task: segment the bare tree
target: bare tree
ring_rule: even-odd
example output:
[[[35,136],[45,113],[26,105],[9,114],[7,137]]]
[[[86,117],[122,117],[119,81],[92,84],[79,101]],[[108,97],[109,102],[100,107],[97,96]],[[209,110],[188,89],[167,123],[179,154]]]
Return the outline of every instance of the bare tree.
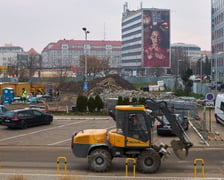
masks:
[[[28,58],[28,62],[27,67],[29,71],[28,70],[28,75],[30,79],[33,75],[34,75],[35,71],[41,67],[41,56],[36,54],[30,54]]]
[[[103,72],[101,73],[108,74],[109,70],[108,60],[106,59],[100,59],[95,56],[87,56],[87,70],[88,74],[92,74],[94,76],[98,73]],[[83,55],[81,56],[80,57],[80,69],[84,70],[83,71],[84,73],[85,61],[85,56]]]
[[[17,70],[19,75],[20,81],[27,81],[31,79],[35,72],[35,71],[41,67],[41,62],[42,60],[40,55],[35,53],[32,53],[28,55],[26,54],[22,54],[18,56],[18,61],[16,67]]]

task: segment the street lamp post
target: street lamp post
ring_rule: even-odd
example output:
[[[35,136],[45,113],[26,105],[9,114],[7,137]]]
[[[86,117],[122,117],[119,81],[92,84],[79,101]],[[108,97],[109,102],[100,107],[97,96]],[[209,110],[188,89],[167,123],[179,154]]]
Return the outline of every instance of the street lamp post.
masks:
[[[179,62],[183,61],[180,59],[178,61],[177,59],[177,63],[176,74],[175,87],[176,88],[178,88],[178,84],[179,70]]]
[[[218,73],[218,61],[217,63],[218,59],[218,52],[216,55],[215,66],[215,70],[216,68],[215,72],[215,76],[216,82],[215,87],[216,89],[215,90],[217,95],[217,87],[218,83],[217,85]]]
[[[179,63],[183,60],[179,59],[177,63],[177,74],[179,77]]]
[[[84,75],[84,80],[86,83],[87,79],[87,34],[91,32],[86,29],[88,28],[83,27],[82,30],[84,31],[85,35],[85,44],[84,48],[85,54],[85,60]]]
[[[202,82],[203,78],[202,80],[203,72],[202,74],[203,68],[202,67],[203,59],[203,55],[201,55],[200,64],[200,82],[201,90],[200,88],[201,92],[201,95],[203,93],[202,90]]]

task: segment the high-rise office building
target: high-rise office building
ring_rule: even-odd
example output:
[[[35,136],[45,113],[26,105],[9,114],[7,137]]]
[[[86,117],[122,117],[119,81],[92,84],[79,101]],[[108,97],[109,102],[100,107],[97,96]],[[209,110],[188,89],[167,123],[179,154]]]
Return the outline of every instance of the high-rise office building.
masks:
[[[135,11],[128,10],[127,2],[124,6],[122,18],[122,57],[121,66],[124,74],[136,76],[140,75],[154,75],[160,73],[165,73],[165,69],[170,67],[170,11],[166,9],[145,8],[141,8]]]
[[[212,70],[211,77],[212,75],[212,80],[216,81],[224,81],[224,0],[211,0],[211,29],[212,37],[211,41],[212,49],[212,59],[211,64],[212,62],[211,68],[212,66]]]

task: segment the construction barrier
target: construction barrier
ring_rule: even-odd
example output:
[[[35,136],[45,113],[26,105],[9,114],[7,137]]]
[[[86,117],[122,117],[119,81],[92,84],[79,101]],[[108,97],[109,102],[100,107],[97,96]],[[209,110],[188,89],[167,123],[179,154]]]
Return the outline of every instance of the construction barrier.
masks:
[[[134,158],[126,158],[125,168],[126,172],[127,173],[125,173],[127,177],[128,175],[128,166],[129,162],[128,164],[129,161],[133,161],[133,175],[135,178],[136,174],[136,159]]]
[[[57,175],[60,175],[60,160],[64,160],[64,175],[67,175],[67,158],[65,157],[57,157],[57,166],[56,167]]]
[[[196,158],[198,159],[194,159],[194,177],[197,177],[197,161],[201,161],[201,162],[202,168],[201,166],[202,173],[202,177],[206,177],[204,175],[204,160],[202,159]]]

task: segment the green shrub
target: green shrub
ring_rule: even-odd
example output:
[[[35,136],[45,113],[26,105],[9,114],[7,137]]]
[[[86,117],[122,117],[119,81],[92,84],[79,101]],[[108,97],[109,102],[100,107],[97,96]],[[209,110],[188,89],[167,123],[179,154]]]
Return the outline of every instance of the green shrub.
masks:
[[[138,100],[136,99],[138,98],[134,97],[132,99],[132,103],[135,104],[136,104]]]
[[[129,105],[130,104],[130,100],[129,97],[124,97],[123,102],[124,105]]]
[[[87,104],[89,112],[94,112],[96,107],[94,98],[93,97],[89,97]]]
[[[87,106],[87,102],[88,100],[86,96],[80,95],[79,95],[77,99],[77,105],[76,105],[79,112],[86,112]]]
[[[138,104],[142,104],[141,105],[145,103],[145,98],[144,97],[140,97],[138,101]]]
[[[102,109],[104,108],[104,104],[100,96],[98,94],[95,98],[95,106],[98,112]]]
[[[123,105],[123,97],[121,96],[118,97],[117,105]]]

